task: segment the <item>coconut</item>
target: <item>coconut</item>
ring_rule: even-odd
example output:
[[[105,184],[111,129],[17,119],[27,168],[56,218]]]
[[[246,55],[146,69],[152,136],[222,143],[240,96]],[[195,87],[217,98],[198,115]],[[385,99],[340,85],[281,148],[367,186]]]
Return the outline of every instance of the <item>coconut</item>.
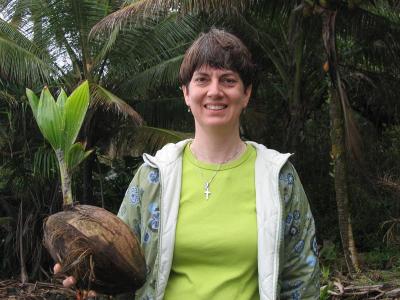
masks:
[[[126,292],[133,292],[142,286],[145,280],[146,272],[146,267],[143,252],[137,239],[130,229],[123,221],[113,214],[102,208],[86,205],[75,205],[64,211],[51,215],[45,220],[44,229],[44,244],[54,260],[60,262],[62,266],[61,273],[74,276],[77,280],[77,287],[83,289],[91,289],[104,294],[116,294]]]

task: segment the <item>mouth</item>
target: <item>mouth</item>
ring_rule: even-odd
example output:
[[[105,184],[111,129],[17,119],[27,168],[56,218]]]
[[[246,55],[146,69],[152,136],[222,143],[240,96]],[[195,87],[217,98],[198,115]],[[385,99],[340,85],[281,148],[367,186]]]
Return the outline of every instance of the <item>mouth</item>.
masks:
[[[216,111],[225,109],[227,106],[228,105],[217,104],[219,105],[213,104],[206,104],[205,107],[206,109]]]

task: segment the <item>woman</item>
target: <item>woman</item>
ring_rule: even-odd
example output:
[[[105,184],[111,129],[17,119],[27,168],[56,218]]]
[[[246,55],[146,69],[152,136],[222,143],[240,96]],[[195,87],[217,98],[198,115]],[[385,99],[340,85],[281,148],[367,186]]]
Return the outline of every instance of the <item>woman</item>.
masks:
[[[137,292],[136,299],[319,299],[319,272],[317,259],[314,223],[306,197],[297,174],[292,165],[288,162],[289,154],[281,154],[256,143],[242,141],[239,134],[239,117],[249,103],[255,71],[249,51],[238,38],[222,30],[212,29],[207,33],[201,34],[187,51],[180,69],[180,79],[186,104],[195,121],[195,139],[167,145],[154,156],[144,155],[144,163],[139,169],[129,187],[118,214],[135,232],[140,239],[144,250],[148,271],[146,284]]]

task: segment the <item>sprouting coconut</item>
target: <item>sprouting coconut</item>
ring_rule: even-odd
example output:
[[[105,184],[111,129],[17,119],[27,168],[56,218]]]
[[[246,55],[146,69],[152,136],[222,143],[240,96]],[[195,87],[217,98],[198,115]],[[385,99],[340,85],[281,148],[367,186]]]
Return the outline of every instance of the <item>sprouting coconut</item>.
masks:
[[[61,273],[71,275],[78,279],[77,286],[84,289],[92,289],[105,294],[114,294],[133,291],[141,287],[145,280],[146,270],[144,256],[138,240],[127,225],[115,215],[102,208],[86,205],[74,205],[71,186],[71,178],[72,170],[89,155],[91,151],[86,151],[81,143],[74,143],[81,127],[89,104],[89,84],[85,81],[68,97],[62,89],[56,102],[46,86],[43,90],[39,98],[28,88],[26,93],[35,118],[40,130],[55,151],[59,164],[61,179],[63,199],[63,211],[50,216],[45,220],[44,229],[44,244],[54,260],[61,263],[62,267]]]

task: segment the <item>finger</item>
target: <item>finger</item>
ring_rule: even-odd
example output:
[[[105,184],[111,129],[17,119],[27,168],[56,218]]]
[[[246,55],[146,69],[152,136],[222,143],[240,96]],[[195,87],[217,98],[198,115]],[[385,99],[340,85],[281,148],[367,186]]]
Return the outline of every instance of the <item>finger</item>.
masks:
[[[71,287],[76,284],[76,279],[72,276],[71,276],[67,277],[67,278],[63,280],[63,286],[66,287]]]
[[[55,275],[56,274],[60,272],[61,272],[62,268],[62,267],[60,263],[56,263],[53,267],[53,271]]]
[[[95,291],[91,290],[88,292],[88,297],[91,298],[97,297],[97,293]]]

